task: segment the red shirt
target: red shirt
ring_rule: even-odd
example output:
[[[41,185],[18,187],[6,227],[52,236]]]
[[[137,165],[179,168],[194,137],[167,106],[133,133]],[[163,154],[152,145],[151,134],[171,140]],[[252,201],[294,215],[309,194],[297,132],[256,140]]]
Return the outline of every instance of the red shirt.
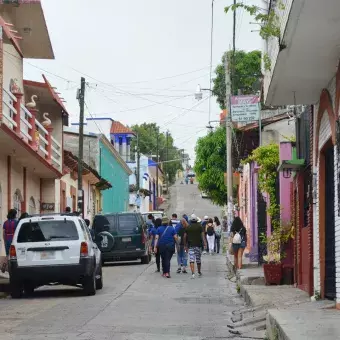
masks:
[[[5,240],[8,241],[12,241],[17,224],[17,221],[15,220],[6,220],[4,223],[3,227],[5,234]]]

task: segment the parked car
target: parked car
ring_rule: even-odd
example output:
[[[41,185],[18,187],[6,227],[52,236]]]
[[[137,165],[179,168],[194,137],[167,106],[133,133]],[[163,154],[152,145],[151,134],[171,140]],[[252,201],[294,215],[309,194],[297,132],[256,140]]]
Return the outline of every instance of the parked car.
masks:
[[[149,242],[147,234],[147,225],[140,213],[127,212],[125,213],[115,213],[95,216],[92,226],[95,237],[95,241],[100,249],[102,254],[102,264],[106,261],[131,261],[141,259],[142,264],[148,264],[151,259],[151,253],[149,253]]]
[[[151,214],[153,215],[155,219],[160,218],[162,218],[164,216],[164,212],[162,211],[148,211],[150,212],[142,213],[142,218],[143,216],[144,221],[147,221],[148,215]]]
[[[63,214],[53,214],[28,217],[21,220],[16,229],[10,251],[9,269],[11,294],[13,298],[20,298],[24,292],[28,295],[32,294],[37,287],[52,283],[67,285],[82,285],[86,295],[96,295],[96,289],[102,289],[103,285],[101,258],[101,252],[93,241],[89,230],[85,222],[80,217]]]

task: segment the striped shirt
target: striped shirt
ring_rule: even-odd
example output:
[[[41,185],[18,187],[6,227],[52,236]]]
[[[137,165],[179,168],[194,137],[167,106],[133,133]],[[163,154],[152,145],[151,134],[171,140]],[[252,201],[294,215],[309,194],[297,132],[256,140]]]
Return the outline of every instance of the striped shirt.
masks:
[[[8,241],[12,241],[17,224],[17,220],[6,220],[3,225],[4,233],[5,231],[5,240]]]

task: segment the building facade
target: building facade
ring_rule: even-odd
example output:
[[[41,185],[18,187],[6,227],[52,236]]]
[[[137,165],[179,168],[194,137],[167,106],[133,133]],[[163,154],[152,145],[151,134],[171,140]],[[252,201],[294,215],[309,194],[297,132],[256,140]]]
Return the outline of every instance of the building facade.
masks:
[[[308,144],[312,151],[312,156],[300,171],[294,188],[295,218],[303,228],[297,228],[298,252],[296,256],[296,279],[299,286],[312,294],[336,301],[336,306],[340,309],[340,249],[339,168],[339,112],[340,82],[339,61],[340,55],[337,42],[339,35],[338,25],[334,24],[339,20],[340,3],[334,1],[326,5],[319,1],[285,0],[282,6],[277,6],[271,1],[269,9],[276,12],[279,18],[280,32],[280,39],[269,39],[264,48],[271,62],[271,70],[265,70],[264,85],[264,98],[267,105],[306,105],[311,107],[309,136],[310,140]],[[323,25],[316,30],[317,34],[310,35],[310,20],[314,15]],[[304,197],[298,193],[303,191]]]
[[[0,98],[0,144],[9,146],[0,150],[0,223],[6,219],[7,211],[12,208],[17,209],[19,215],[23,212],[28,212],[32,214],[54,210],[57,195],[54,184],[56,179],[62,177],[63,151],[62,133],[63,125],[67,124],[68,114],[58,94],[45,77],[39,82],[24,80],[23,73],[23,60],[27,58],[46,59],[53,59],[54,55],[42,8],[39,0],[29,5],[20,0],[17,5],[7,5],[1,7],[0,18],[0,51],[1,85]],[[35,17],[34,28],[30,34],[26,34],[27,17]]]

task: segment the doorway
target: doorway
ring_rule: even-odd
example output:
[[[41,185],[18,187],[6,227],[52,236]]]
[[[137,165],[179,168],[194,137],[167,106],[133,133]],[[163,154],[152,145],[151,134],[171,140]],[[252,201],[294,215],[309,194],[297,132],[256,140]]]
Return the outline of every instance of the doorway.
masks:
[[[336,295],[336,279],[335,256],[335,215],[334,208],[335,204],[334,193],[335,188],[334,187],[334,148],[330,147],[325,150],[324,155],[325,186],[325,214],[324,218],[325,224],[325,237],[325,259],[324,294],[326,298],[331,299],[335,299]]]

